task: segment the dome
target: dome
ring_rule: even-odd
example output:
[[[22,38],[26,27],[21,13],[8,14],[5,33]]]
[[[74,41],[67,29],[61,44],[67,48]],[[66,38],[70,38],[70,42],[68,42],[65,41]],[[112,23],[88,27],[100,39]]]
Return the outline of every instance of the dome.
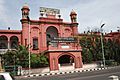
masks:
[[[71,13],[69,14],[72,15],[77,15],[77,13],[72,9]]]
[[[23,6],[23,8],[29,9],[29,7],[27,3],[26,2]]]

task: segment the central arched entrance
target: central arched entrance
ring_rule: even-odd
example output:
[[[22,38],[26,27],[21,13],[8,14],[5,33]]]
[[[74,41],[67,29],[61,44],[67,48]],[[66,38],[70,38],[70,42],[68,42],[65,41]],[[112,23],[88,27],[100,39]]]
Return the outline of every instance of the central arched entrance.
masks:
[[[74,57],[68,54],[67,54],[60,56],[58,60],[59,66],[59,70],[63,71],[66,70],[71,70],[75,68],[74,63]]]
[[[64,55],[60,57],[58,61],[59,61],[59,65],[60,64],[63,66],[72,65],[73,62],[74,64],[74,58],[68,55]]]
[[[75,52],[77,51],[71,51],[73,52],[69,51],[71,52],[65,51],[67,52],[63,51],[65,52],[61,51],[63,52],[59,51],[55,52],[57,51],[50,51],[49,54],[49,59],[50,67],[50,71],[57,71],[55,70],[64,71],[68,71],[73,70],[78,68],[82,68],[83,63],[82,65],[82,63],[81,52],[79,51]]]

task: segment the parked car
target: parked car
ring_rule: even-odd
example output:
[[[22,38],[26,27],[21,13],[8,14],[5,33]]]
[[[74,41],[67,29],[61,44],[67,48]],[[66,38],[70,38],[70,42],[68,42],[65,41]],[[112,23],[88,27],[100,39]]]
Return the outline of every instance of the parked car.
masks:
[[[12,76],[7,72],[1,72],[0,75],[0,80],[15,80],[13,76]]]

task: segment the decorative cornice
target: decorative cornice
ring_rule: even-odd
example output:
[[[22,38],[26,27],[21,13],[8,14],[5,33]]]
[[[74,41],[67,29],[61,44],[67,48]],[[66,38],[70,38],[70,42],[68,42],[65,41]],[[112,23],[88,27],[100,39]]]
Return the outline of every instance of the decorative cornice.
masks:
[[[48,52],[81,52],[83,50],[80,49],[78,50],[48,50]]]
[[[7,33],[12,34],[22,34],[22,31],[20,30],[0,30],[0,33],[9,34]]]

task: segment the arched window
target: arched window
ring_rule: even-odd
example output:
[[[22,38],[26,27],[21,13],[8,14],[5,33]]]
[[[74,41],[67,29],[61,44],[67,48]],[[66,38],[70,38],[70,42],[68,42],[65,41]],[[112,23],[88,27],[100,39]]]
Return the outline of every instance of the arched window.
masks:
[[[38,38],[33,38],[33,50],[37,50],[38,48]]]
[[[0,49],[7,49],[8,47],[8,38],[5,36],[0,36]]]
[[[52,38],[58,37],[58,32],[57,28],[56,28],[52,26],[51,26],[47,28],[46,32],[46,36],[47,46],[51,45],[50,44],[54,47],[57,47],[57,43],[53,43],[49,42],[53,39]]]
[[[18,37],[14,36],[13,35],[10,39],[10,48],[12,49],[16,49],[18,46]]]
[[[108,42],[111,43],[113,41],[110,39],[108,39]]]
[[[118,43],[119,43],[119,39],[116,39],[115,42]]]

